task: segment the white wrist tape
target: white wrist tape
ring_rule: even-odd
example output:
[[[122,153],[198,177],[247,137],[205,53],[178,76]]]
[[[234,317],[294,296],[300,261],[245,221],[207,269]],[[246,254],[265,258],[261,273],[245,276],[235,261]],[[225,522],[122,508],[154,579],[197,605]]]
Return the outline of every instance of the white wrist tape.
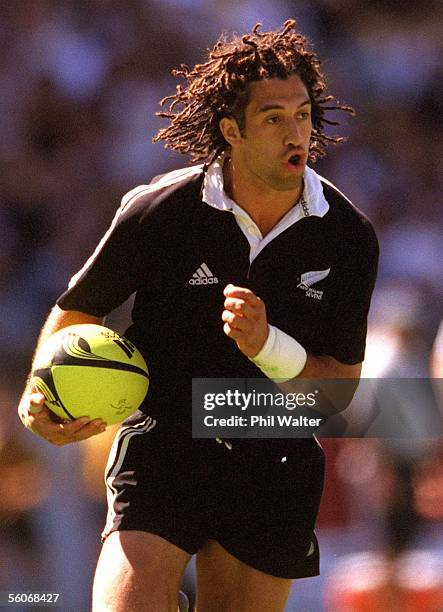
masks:
[[[264,345],[258,354],[250,359],[269,379],[283,382],[291,379],[299,375],[305,366],[307,358],[307,353],[303,346],[290,336],[281,330],[271,325],[268,325],[269,331],[268,337]]]

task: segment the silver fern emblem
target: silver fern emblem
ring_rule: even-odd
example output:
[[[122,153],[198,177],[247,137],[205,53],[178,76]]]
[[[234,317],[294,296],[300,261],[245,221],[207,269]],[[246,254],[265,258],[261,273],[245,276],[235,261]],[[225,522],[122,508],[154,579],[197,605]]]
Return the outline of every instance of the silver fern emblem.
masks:
[[[296,287],[302,289],[307,290],[315,284],[326,278],[329,275],[331,268],[327,268],[329,269],[318,271],[313,271],[307,272],[301,275],[300,282]]]

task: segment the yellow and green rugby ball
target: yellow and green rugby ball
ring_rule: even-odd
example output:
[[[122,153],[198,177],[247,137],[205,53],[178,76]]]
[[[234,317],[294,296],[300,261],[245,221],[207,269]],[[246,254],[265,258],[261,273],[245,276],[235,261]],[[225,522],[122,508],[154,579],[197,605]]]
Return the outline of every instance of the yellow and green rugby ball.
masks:
[[[132,342],[111,329],[96,324],[79,324],[64,328],[55,333],[40,347],[35,358],[31,382],[46,398],[45,405],[63,419],[76,419],[80,417],[101,418],[109,425],[120,422],[137,410],[145,398],[149,385],[149,372],[144,358]]]

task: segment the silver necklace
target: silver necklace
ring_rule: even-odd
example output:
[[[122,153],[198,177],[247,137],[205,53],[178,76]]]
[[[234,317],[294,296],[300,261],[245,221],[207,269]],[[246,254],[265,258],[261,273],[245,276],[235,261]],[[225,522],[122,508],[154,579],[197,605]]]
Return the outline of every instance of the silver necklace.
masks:
[[[308,206],[306,201],[304,197],[304,195],[302,195],[300,201],[301,206],[305,217],[311,216],[310,215],[310,214]]]

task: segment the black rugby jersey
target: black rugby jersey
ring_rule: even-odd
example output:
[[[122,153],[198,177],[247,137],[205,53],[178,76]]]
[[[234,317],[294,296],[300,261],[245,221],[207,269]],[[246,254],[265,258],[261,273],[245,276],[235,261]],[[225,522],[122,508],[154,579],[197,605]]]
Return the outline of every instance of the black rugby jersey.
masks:
[[[150,185],[138,187],[125,196],[110,228],[84,267],[73,278],[67,291],[56,302],[63,310],[76,310],[100,317],[105,316],[136,292],[131,324],[125,334],[143,353],[150,369],[150,390],[143,409],[153,416],[169,412],[190,417],[192,377],[263,377],[262,373],[223,332],[223,288],[229,283],[249,288],[265,302],[268,321],[296,339],[313,355],[329,355],[346,364],[360,363],[364,357],[367,315],[376,275],[378,252],[377,240],[373,228],[364,215],[327,181],[322,180],[323,194],[330,207],[323,217],[307,216],[287,228],[266,245],[250,264],[250,246],[232,214],[210,206],[202,201],[203,167],[171,172]]]

